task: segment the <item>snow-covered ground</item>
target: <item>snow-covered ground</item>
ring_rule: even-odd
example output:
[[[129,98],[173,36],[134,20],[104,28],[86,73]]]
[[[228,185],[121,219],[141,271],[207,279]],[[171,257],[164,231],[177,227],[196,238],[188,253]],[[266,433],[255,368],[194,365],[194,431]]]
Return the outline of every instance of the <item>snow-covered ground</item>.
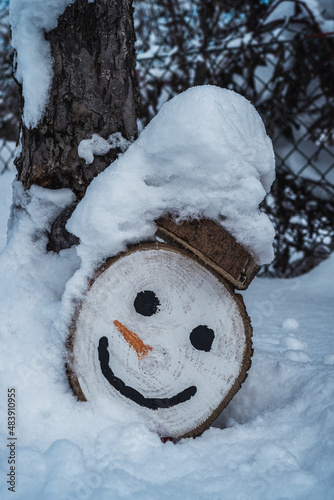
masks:
[[[259,210],[259,205],[270,190],[275,177],[275,159],[271,141],[267,134],[261,118],[253,105],[243,97],[235,92],[212,85],[203,85],[188,89],[164,104],[157,114],[122,156],[94,179],[68,223],[68,229],[79,238],[81,243],[78,252],[85,265],[93,260],[97,262],[125,250],[126,246],[152,237],[155,232],[155,220],[170,213],[181,219],[208,217],[228,231],[251,253],[259,264],[271,263],[273,255],[274,228],[267,215]],[[89,161],[97,154],[103,154],[112,147],[109,143],[95,134],[92,139],[82,141],[79,147]]]
[[[103,402],[97,407],[76,401],[70,390],[64,369],[65,345],[55,326],[59,320],[61,297],[66,283],[79,264],[72,250],[63,251],[59,256],[44,253],[46,237],[44,231],[48,219],[69,200],[66,191],[47,197],[37,188],[33,204],[21,197],[23,209],[9,243],[0,257],[0,336],[1,340],[0,361],[0,497],[26,500],[193,499],[251,500],[255,499],[330,500],[334,494],[334,318],[333,256],[305,277],[290,280],[255,279],[244,296],[254,329],[254,353],[252,366],[243,387],[221,415],[217,424],[198,438],[163,444],[157,435],[149,431],[137,415],[126,414],[116,407],[114,415],[106,417],[103,412]],[[8,459],[10,452],[7,424],[7,389],[13,387],[16,391],[16,494],[7,490]],[[5,243],[5,231],[9,210],[9,175],[0,176],[1,224],[0,242]]]
[[[0,252],[6,243],[6,238],[8,215],[8,210],[10,206],[12,198],[12,193],[11,186],[14,174],[14,167],[0,175]]]

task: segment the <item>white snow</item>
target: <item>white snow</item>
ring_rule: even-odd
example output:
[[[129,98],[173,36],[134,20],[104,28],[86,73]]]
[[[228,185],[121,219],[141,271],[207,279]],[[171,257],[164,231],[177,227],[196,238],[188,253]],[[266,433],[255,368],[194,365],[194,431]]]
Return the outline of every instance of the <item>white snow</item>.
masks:
[[[0,175],[0,253],[6,243],[7,224],[9,216],[9,208],[11,204],[12,194],[11,185],[16,171],[12,161],[10,159],[11,154],[15,149],[15,142],[8,142],[6,147],[1,150],[1,158],[3,162],[8,164],[8,169],[1,174]],[[0,139],[0,147],[2,147],[4,141]],[[0,165],[0,172],[4,168]]]
[[[256,279],[243,295],[254,327],[254,356],[249,375],[242,388],[213,427],[198,438],[163,444],[156,434],[150,432],[137,414],[125,413],[115,402],[114,415],[106,417],[103,401],[95,405],[77,402],[70,390],[64,368],[65,348],[61,317],[62,297],[66,284],[80,264],[74,250],[65,250],[58,255],[45,252],[46,232],[52,219],[72,197],[66,189],[58,193],[36,188],[24,194],[15,182],[16,200],[21,206],[16,219],[12,220],[9,242],[0,257],[0,342],[0,495],[2,499],[37,500],[181,499],[186,500],[328,500],[334,495],[334,383],[334,323],[333,256],[304,277],[289,280],[273,279]],[[17,397],[16,435],[17,478],[15,495],[7,490],[8,457],[7,406],[7,389],[15,386]],[[292,331],[283,327],[281,322],[294,319],[300,327]],[[0,216],[7,218],[8,206]]]
[[[122,137],[121,133],[117,132],[109,136],[107,140],[97,134],[92,135],[91,139],[85,139],[81,141],[78,147],[78,156],[84,159],[87,165],[92,164],[94,160],[94,155],[104,155],[108,153],[111,149],[115,148],[119,148],[123,152],[127,149],[131,142]]]
[[[299,328],[299,324],[297,320],[293,318],[288,318],[283,321],[282,327],[287,330],[295,330]]]
[[[273,257],[272,243],[274,236],[274,229],[267,215],[259,211],[259,205],[269,190],[274,179],[274,156],[271,142],[265,131],[262,120],[250,102],[235,92],[207,85],[192,88],[174,98],[163,106],[157,115],[124,154],[91,183],[84,198],[78,206],[68,224],[69,230],[80,238],[79,254],[85,263],[92,261],[96,263],[125,249],[126,245],[153,237],[155,230],[154,220],[169,213],[180,219],[195,218],[205,216],[214,220],[228,231],[253,254],[259,264],[269,263]]]
[[[112,415],[103,400],[92,403],[79,403],[70,390],[65,371],[67,322],[73,311],[72,297],[79,295],[94,265],[139,240],[153,238],[155,218],[170,212],[181,218],[207,216],[221,224],[249,249],[261,264],[272,259],[273,228],[266,215],[257,208],[274,180],[274,160],[270,141],[254,108],[237,94],[212,87],[190,90],[166,104],[136,142],[113,165],[94,180],[68,225],[81,239],[78,249],[63,250],[60,254],[46,253],[47,233],[53,220],[74,197],[69,190],[50,191],[35,186],[25,193],[19,182],[14,182],[15,209],[8,225],[8,243],[0,255],[0,394],[0,498],[13,498],[6,482],[8,471],[7,389],[14,387],[16,392],[16,442],[17,474],[15,498],[19,500],[121,499],[244,500],[327,500],[334,495],[334,442],[333,381],[334,359],[333,256],[305,277],[288,280],[256,279],[244,296],[254,329],[254,350],[253,363],[246,382],[213,427],[198,438],[163,444],[155,433],[150,432],[138,412],[124,411],[116,400]],[[52,76],[52,61],[49,46],[42,34],[56,26],[58,17],[73,0],[11,0],[13,44],[17,51],[17,78],[22,81],[25,101],[24,119],[27,126],[36,127],[45,109]],[[5,227],[9,209],[9,173],[0,176],[0,246],[5,242]],[[83,156],[88,163],[102,150],[93,142],[83,144]]]
[[[6,238],[7,224],[9,213],[9,207],[11,203],[12,194],[11,191],[11,185],[13,177],[13,173],[9,171],[1,175],[0,192],[0,215],[1,213],[0,222],[0,252],[6,244]]]
[[[25,102],[23,117],[25,126],[35,128],[42,117],[48,101],[53,74],[53,64],[49,42],[45,39],[44,34],[57,26],[58,18],[74,0],[10,0],[10,21],[12,28],[12,44],[17,52],[16,62],[17,64],[16,77],[23,85],[23,94]],[[333,31],[333,3],[329,0],[307,0],[303,2],[312,10],[323,31]],[[270,21],[279,17],[289,16],[293,13],[294,3],[287,1],[280,3],[268,20]],[[89,0],[90,4],[95,0]]]
[[[329,354],[324,357],[324,364],[327,364],[334,365],[334,354]]]
[[[17,51],[16,64],[17,62],[16,77],[23,85],[24,108],[23,119],[26,126],[32,128],[36,127],[43,114],[48,101],[53,74],[53,64],[49,42],[44,38],[44,33],[54,29],[57,25],[58,18],[74,0],[10,0],[9,12],[12,31],[12,45]]]

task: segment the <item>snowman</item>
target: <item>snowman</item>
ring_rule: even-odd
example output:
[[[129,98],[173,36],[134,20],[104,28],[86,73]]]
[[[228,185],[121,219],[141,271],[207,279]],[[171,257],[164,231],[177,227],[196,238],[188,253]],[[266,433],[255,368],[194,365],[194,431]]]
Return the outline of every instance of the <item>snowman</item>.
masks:
[[[259,210],[259,204],[269,190],[274,178],[274,158],[271,144],[259,115],[249,102],[233,92],[210,86],[192,88],[164,105],[156,117],[122,156],[94,180],[67,227],[80,238],[79,252],[90,279],[73,315],[68,340],[68,373],[71,386],[79,400],[92,402],[104,399],[111,408],[115,403],[141,414],[149,427],[163,437],[179,438],[199,435],[211,424],[238,391],[250,368],[252,351],[251,341],[252,329],[242,298],[234,289],[246,289],[258,271],[258,266],[272,259],[273,228],[267,216]]]

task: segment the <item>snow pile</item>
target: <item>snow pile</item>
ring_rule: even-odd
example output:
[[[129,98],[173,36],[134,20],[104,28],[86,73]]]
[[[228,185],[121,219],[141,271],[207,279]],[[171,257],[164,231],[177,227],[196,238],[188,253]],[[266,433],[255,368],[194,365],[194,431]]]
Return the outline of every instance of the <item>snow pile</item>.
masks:
[[[11,184],[13,176],[12,172],[8,171],[1,175],[0,192],[0,213],[2,214],[0,220],[0,253],[6,243],[6,239],[7,223],[9,214],[8,211],[11,201]]]
[[[334,389],[333,281],[334,265],[333,257],[303,278],[285,280],[255,279],[250,290],[243,294],[254,328],[254,353],[252,366],[244,385],[213,427],[197,439],[185,439],[176,444],[160,442],[158,436],[148,430],[138,415],[125,413],[115,403],[114,414],[107,417],[101,400],[100,406],[76,401],[70,390],[64,367],[66,350],[64,339],[58,332],[64,287],[80,264],[74,249],[64,250],[59,255],[44,252],[51,220],[73,199],[69,191],[54,192],[35,187],[24,194],[19,183],[15,183],[15,198],[21,208],[11,222],[9,243],[0,256],[0,394],[0,497],[5,500],[14,497],[18,500],[99,500],[122,499],[243,500],[328,500],[334,496],[334,415],[333,411]],[[15,496],[7,490],[8,457],[7,406],[7,389],[15,386],[17,398],[16,435],[17,478]],[[7,208],[0,218],[6,217]]]
[[[53,64],[49,42],[45,40],[44,33],[54,29],[57,25],[58,18],[74,0],[10,0],[10,21],[12,28],[12,44],[17,52],[16,62],[17,64],[16,79],[23,84],[24,109],[23,118],[26,126],[32,128],[36,127],[43,114],[48,101],[53,74]]]
[[[269,191],[274,178],[274,156],[271,142],[265,131],[262,121],[255,109],[246,99],[231,91],[212,86],[203,86],[190,89],[165,104],[139,137],[122,156],[96,178],[92,182],[68,224],[68,229],[80,238],[79,255],[85,262],[93,258],[96,262],[124,250],[126,245],[151,238],[155,231],[154,220],[170,213],[180,219],[206,217],[213,219],[228,231],[253,254],[259,264],[269,263],[273,257],[272,245],[274,230],[266,214],[259,211],[259,205]]]

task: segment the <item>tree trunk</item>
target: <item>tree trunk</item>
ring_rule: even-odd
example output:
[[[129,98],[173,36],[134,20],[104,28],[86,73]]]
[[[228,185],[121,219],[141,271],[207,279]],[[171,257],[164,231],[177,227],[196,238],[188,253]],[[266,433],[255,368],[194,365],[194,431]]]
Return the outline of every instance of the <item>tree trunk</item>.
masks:
[[[78,145],[84,139],[90,139],[94,132],[105,138],[116,132],[120,132],[126,139],[137,138],[136,111],[138,103],[138,93],[135,69],[135,56],[132,0],[96,0],[92,4],[85,0],[76,0],[59,18],[58,27],[44,35],[50,43],[54,62],[54,74],[49,102],[43,117],[36,128],[28,129],[23,123],[21,132],[22,152],[16,163],[19,179],[27,189],[33,184],[52,189],[70,188],[80,200],[84,195],[87,187],[93,178],[107,167],[117,156],[120,150],[112,149],[107,155],[95,157],[93,164],[87,165],[83,159],[78,156]]]

